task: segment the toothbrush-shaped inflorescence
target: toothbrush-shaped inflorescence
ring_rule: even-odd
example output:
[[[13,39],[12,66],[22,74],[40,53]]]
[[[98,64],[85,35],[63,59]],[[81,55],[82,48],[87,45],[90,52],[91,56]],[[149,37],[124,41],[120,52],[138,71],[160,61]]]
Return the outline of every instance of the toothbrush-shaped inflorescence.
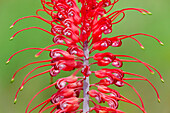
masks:
[[[160,98],[158,92],[152,83],[148,79],[143,76],[136,74],[124,71],[120,69],[123,65],[124,62],[128,62],[141,63],[153,74],[155,70],[159,75],[163,82],[163,78],[157,69],[150,65],[134,57],[127,55],[120,55],[108,52],[96,53],[92,56],[91,53],[98,51],[102,51],[106,50],[109,46],[114,47],[120,47],[123,40],[129,38],[135,41],[139,44],[142,49],[145,47],[137,40],[136,36],[145,36],[150,37],[154,39],[162,45],[164,44],[155,37],[147,34],[142,33],[138,33],[130,35],[122,35],[111,37],[105,37],[101,35],[105,34],[109,34],[113,32],[113,27],[124,19],[126,11],[133,10],[143,14],[151,14],[150,12],[144,9],[138,8],[128,8],[119,10],[112,12],[113,6],[120,0],[77,0],[53,0],[49,1],[41,0],[43,8],[36,11],[36,16],[29,16],[21,18],[14,22],[10,28],[12,28],[19,21],[23,19],[30,18],[36,18],[41,20],[45,22],[51,26],[51,31],[46,30],[38,27],[32,27],[23,29],[17,32],[10,38],[11,40],[19,33],[26,30],[31,29],[38,29],[48,33],[53,36],[53,42],[55,43],[44,48],[27,48],[19,51],[14,54],[10,57],[6,63],[9,63],[12,57],[21,52],[28,50],[39,50],[39,52],[34,56],[38,57],[41,53],[45,51],[49,52],[50,60],[39,61],[30,63],[22,67],[16,71],[12,78],[11,82],[14,82],[14,79],[17,73],[28,66],[34,64],[47,63],[47,64],[39,66],[30,71],[25,77],[15,96],[14,104],[17,102],[17,96],[20,90],[23,90],[24,85],[33,78],[37,77],[46,73],[50,73],[52,83],[48,86],[40,91],[32,98],[27,107],[25,113],[30,113],[36,109],[41,106],[39,113],[46,111],[47,109],[51,109],[51,113],[72,113],[81,112],[85,113],[93,111],[97,113],[125,113],[117,109],[120,101],[129,103],[137,107],[144,113],[146,113],[142,98],[135,88],[126,81],[129,80],[140,80],[147,81],[154,89],[160,103]],[[118,87],[122,87],[126,85],[132,88],[139,98],[141,102],[141,106],[133,102],[122,95],[117,91],[107,86],[114,85]],[[56,87],[56,93],[46,100],[33,108],[29,110],[28,108],[37,95],[51,87]],[[65,78],[61,77],[57,81],[53,82],[53,77],[60,76],[60,71],[74,71],[73,74]],[[40,68],[50,66],[50,69],[33,76],[29,77],[31,73]],[[113,69],[104,68],[100,70],[91,70],[90,67],[94,65],[101,66],[113,65]],[[46,13],[50,16],[52,20],[47,20],[40,16],[39,13],[41,11]],[[94,83],[90,83],[89,80],[92,75],[96,77],[102,79]],[[66,50],[62,50],[57,47],[59,44],[68,48]],[[97,103],[104,103],[108,103],[108,107],[101,106]],[[80,70],[83,76],[76,76]],[[81,8],[77,7],[77,2],[81,3]],[[83,98],[79,97],[81,92],[83,93]],[[89,102],[93,102],[93,106],[89,106]],[[79,108],[81,103],[83,103],[83,108]],[[99,90],[97,91],[91,88],[95,87]],[[94,62],[89,62],[89,59],[93,59]],[[134,76],[131,78],[126,78],[126,76]],[[93,101],[94,97],[98,102]],[[56,47],[55,49],[49,49],[52,47]],[[108,10],[104,9],[108,6]]]

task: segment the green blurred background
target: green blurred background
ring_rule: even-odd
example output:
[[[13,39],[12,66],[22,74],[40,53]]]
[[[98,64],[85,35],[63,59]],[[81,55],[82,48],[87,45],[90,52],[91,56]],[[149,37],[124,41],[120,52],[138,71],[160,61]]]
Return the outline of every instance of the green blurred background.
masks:
[[[147,69],[141,64],[129,63],[124,63],[122,70],[135,73],[140,74],[148,78],[155,86],[158,90],[160,94],[161,98],[161,103],[157,103],[157,98],[155,93],[151,86],[145,81],[128,81],[128,83],[132,84],[139,92],[144,101],[146,109],[148,113],[170,113],[170,68],[170,23],[170,0],[121,0],[115,7],[116,9],[120,9],[128,7],[137,7],[146,9],[152,12],[154,14],[151,16],[147,15],[143,15],[137,12],[131,11],[126,11],[126,18],[120,23],[114,26],[113,31],[114,36],[122,34],[128,35],[139,32],[147,33],[155,36],[161,40],[166,45],[162,47],[158,42],[148,37],[140,36],[138,38],[142,43],[145,47],[145,50],[140,49],[136,42],[130,39],[123,40],[123,46],[120,48],[110,48],[106,51],[111,51],[116,54],[124,54],[133,56],[154,66],[159,70],[165,79],[165,84],[161,83],[160,79],[157,73],[151,75]],[[35,15],[35,10],[42,8],[39,0],[0,0],[0,67],[0,113],[23,113],[28,103],[33,96],[41,89],[45,87],[49,84],[50,79],[49,74],[41,75],[44,77],[38,77],[29,82],[25,86],[23,91],[19,93],[18,102],[15,106],[13,103],[14,95],[20,84],[25,75],[32,69],[39,65],[32,65],[21,71],[17,75],[14,83],[10,84],[11,78],[15,71],[26,64],[34,61],[50,59],[48,55],[48,52],[44,52],[38,59],[33,56],[39,51],[33,50],[29,50],[21,53],[14,57],[9,64],[10,65],[5,65],[6,60],[14,53],[22,49],[32,47],[45,47],[53,43],[52,40],[52,36],[39,30],[34,29],[23,32],[17,35],[13,41],[9,41],[9,38],[17,31],[23,28],[34,26],[41,27],[45,29],[50,30],[50,26],[40,20],[33,18],[23,20],[16,24],[12,30],[9,30],[10,25],[17,19],[26,16],[31,15]],[[127,86],[120,88],[116,88],[121,94],[127,97],[137,103],[140,104],[139,100],[133,90]],[[51,96],[51,92],[55,92],[54,87],[44,92],[33,101],[32,107],[36,105]],[[142,113],[139,109],[133,106],[123,102],[120,102],[120,106],[119,109],[127,112],[128,113]],[[62,72],[59,76],[61,77],[68,76],[70,72],[64,73]],[[43,68],[36,71],[32,75],[48,69],[48,68]],[[49,18],[43,13],[41,13],[44,17]],[[92,77],[91,81],[95,79],[96,78]],[[95,67],[91,68],[95,70]],[[113,85],[112,88],[115,88]]]

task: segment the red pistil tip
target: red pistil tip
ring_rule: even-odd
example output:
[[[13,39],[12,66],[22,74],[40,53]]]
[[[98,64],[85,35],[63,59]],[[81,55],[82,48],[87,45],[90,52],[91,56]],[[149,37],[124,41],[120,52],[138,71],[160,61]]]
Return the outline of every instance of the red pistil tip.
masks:
[[[15,37],[11,37],[10,40],[13,40],[14,38]]]
[[[10,61],[9,60],[5,63],[8,64],[9,64]]]
[[[14,78],[12,78],[11,81],[12,84],[14,82]]]
[[[142,45],[141,48],[142,49],[144,50],[145,49]]]
[[[11,25],[10,28],[11,29],[15,26]]]
[[[24,87],[22,86],[21,85],[20,91],[22,91]]]
[[[40,56],[36,54],[35,56],[36,58]]]
[[[160,42],[161,45],[164,46],[164,43]]]
[[[164,81],[165,80],[161,79],[161,82],[164,83]]]
[[[160,99],[158,99],[159,104],[160,103]]]
[[[15,99],[14,102],[15,105],[17,103],[17,99]]]

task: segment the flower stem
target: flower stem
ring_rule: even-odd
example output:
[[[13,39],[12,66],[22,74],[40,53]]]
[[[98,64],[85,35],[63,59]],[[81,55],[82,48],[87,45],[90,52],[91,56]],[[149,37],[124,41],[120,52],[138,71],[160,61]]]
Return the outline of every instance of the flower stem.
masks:
[[[83,107],[83,113],[87,113],[89,110],[89,94],[86,93],[89,91],[89,77],[86,77],[84,81],[83,90],[83,100],[84,98]],[[83,62],[84,60],[84,66],[89,66],[89,62],[88,58],[89,60],[89,55],[88,42],[86,41],[85,40],[83,49],[84,53],[84,57]]]

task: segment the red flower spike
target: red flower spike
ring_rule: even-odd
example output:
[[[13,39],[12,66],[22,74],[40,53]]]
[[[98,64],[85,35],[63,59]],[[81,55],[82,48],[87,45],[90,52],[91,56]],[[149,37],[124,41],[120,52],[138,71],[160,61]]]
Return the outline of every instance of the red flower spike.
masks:
[[[70,83],[66,86],[69,88],[79,88],[83,87],[83,79],[80,80],[74,83]]]
[[[73,47],[69,47],[67,50],[67,52],[68,52],[72,55],[77,55],[79,57],[83,57],[84,55],[83,51],[77,47],[75,46],[71,46]]]
[[[90,90],[92,91],[89,91],[89,95],[92,97],[93,97],[100,103],[105,103],[103,102],[107,101],[109,106],[112,108],[116,109],[118,106],[118,101],[116,99],[110,98],[108,97],[110,96],[107,96],[102,93],[98,92],[94,90]]]
[[[96,84],[107,86],[111,85],[111,84],[110,80],[106,79],[102,79],[97,83]]]
[[[53,36],[53,42],[55,43],[43,48],[27,48],[19,51],[15,53],[8,59],[6,63],[9,63],[12,58],[17,54],[24,51],[29,50],[39,50],[39,52],[34,56],[37,57],[44,51],[49,52],[50,60],[39,61],[30,63],[22,67],[15,72],[12,78],[11,82],[13,82],[15,77],[18,72],[30,65],[34,64],[49,63],[36,67],[27,74],[21,84],[16,93],[14,103],[18,102],[17,101],[17,96],[19,92],[27,82],[33,79],[46,73],[50,73],[51,77],[50,78],[51,82],[53,81],[53,77],[59,77],[60,78],[50,85],[39,91],[31,100],[26,108],[25,113],[30,113],[39,107],[42,106],[38,112],[41,113],[49,109],[51,109],[50,113],[78,113],[76,112],[85,113],[93,111],[97,113],[124,113],[118,109],[120,100],[121,101],[134,105],[140,109],[144,113],[146,113],[143,101],[140,95],[137,91],[133,86],[126,82],[126,80],[143,80],[148,82],[152,86],[156,93],[159,101],[160,102],[159,94],[157,90],[151,82],[146,78],[140,75],[123,71],[123,70],[116,68],[121,68],[124,62],[133,62],[142,64],[153,74],[155,70],[159,75],[162,81],[163,81],[162,75],[160,73],[156,68],[134,57],[127,55],[118,55],[110,52],[94,53],[94,57],[90,54],[96,50],[101,51],[107,50],[106,49],[111,46],[114,47],[121,47],[123,39],[129,38],[137,42],[142,49],[144,49],[144,47],[136,37],[140,35],[149,37],[153,38],[163,45],[163,43],[154,36],[142,33],[138,33],[130,35],[120,35],[112,37],[103,37],[103,33],[106,35],[113,32],[113,27],[124,19],[127,11],[135,11],[139,12],[143,14],[151,14],[150,12],[144,9],[138,8],[127,8],[111,12],[111,11],[115,5],[120,0],[98,0],[79,0],[77,1],[82,4],[80,10],[75,0],[50,0],[52,1],[41,0],[41,3],[44,9],[38,9],[36,12],[36,16],[28,16],[21,18],[17,20],[12,24],[10,28],[13,28],[14,25],[21,20],[29,18],[36,18],[52,26],[50,31],[37,27],[31,27],[23,29],[15,33],[10,39],[12,39],[19,33],[26,30],[33,29],[38,29],[47,33]],[[114,85],[118,87],[123,87],[125,84],[132,88],[138,96],[141,102],[142,107],[123,96],[117,91],[106,86]],[[56,91],[51,97],[37,105],[29,111],[28,109],[33,100],[42,92],[51,87],[54,87]],[[97,64],[97,66],[106,66],[110,64],[115,67],[113,69],[109,69],[105,68],[97,71],[92,69],[93,64]],[[40,73],[31,76],[32,72],[42,67],[46,67],[47,65],[49,69]],[[72,71],[76,70],[71,76],[67,75],[66,77],[60,77],[61,70],[62,71]],[[92,100],[88,96],[94,97],[99,103],[107,102],[109,107],[104,107],[97,104]],[[94,73],[96,77],[100,79],[99,82],[92,81],[91,80],[92,84],[88,83],[92,73]],[[47,20],[40,16],[39,11],[47,13],[51,18],[51,20]],[[92,86],[97,87],[98,91],[94,90],[89,90]],[[55,46],[65,46],[65,50],[60,49]],[[83,76],[76,76],[80,70]],[[83,104],[83,109],[79,109],[81,101]],[[89,101],[93,102],[94,106],[89,106]],[[96,62],[89,62],[92,57]],[[135,76],[135,78],[128,78],[125,76]],[[83,92],[83,98],[80,98],[80,93]],[[122,59],[122,57],[127,58],[131,60]],[[55,47],[54,49],[48,49],[52,47]]]
[[[115,97],[120,97],[120,95],[118,91],[114,90],[103,85],[98,85],[100,86],[97,86],[99,91],[103,93],[113,93],[111,94],[117,96]]]
[[[107,81],[108,82],[111,84],[115,84],[115,85],[120,87],[124,85],[125,84],[121,83],[123,82],[116,79],[115,78],[121,79],[122,80],[124,76],[124,74],[119,71],[115,70],[113,72],[109,71],[111,72],[101,72],[103,71],[102,69],[100,73],[100,70],[99,72],[95,72],[95,76],[99,78],[103,78],[107,77],[105,81],[108,85]]]
[[[56,25],[52,27],[51,32],[56,35],[58,34],[62,34],[62,32],[64,29],[65,28],[59,25]]]
[[[120,47],[122,45],[122,41],[116,37],[111,37],[113,38],[104,38],[97,42],[93,44],[92,50],[97,50],[102,51],[106,49],[110,46],[115,47]]]
[[[60,70],[57,70],[53,68],[50,70],[50,74],[52,78],[53,77],[57,76],[60,72]]]
[[[122,45],[122,41],[119,39],[114,38],[110,40],[112,41],[112,42],[111,46],[114,47],[120,47]]]
[[[117,58],[112,62],[112,65],[118,68],[122,67],[123,64],[122,61]]]
[[[61,78],[56,81],[56,88],[61,89],[65,87],[67,81],[68,84],[69,83],[75,83],[78,79],[80,77],[76,77],[76,75],[79,71],[81,68],[77,69],[71,76],[65,78]]]
[[[60,58],[61,55],[63,55],[63,59],[72,60],[74,60],[75,56],[74,55],[70,55],[68,52],[58,49],[53,49],[50,53],[50,57],[54,59],[56,58],[56,59]]]
[[[93,11],[88,13],[87,16],[89,17],[93,17],[94,16],[93,22],[93,26],[98,20],[98,16],[99,17],[101,18],[105,13],[106,15],[106,10],[100,7],[99,7],[95,9],[93,9]]]
[[[115,59],[115,56],[111,53],[108,52],[104,53],[96,53],[93,57],[93,59],[98,61],[103,59],[105,57],[110,57],[111,59]]]
[[[76,61],[72,60],[59,60],[55,62],[56,64],[55,66],[54,64],[54,69],[59,70],[69,71],[74,70],[77,65]]]
[[[88,66],[84,66],[82,69],[81,73],[86,77],[90,76],[91,74],[90,67]]]
[[[82,99],[81,99],[74,97],[70,97],[72,98],[68,98],[64,99],[57,103],[47,107],[43,109],[40,113],[41,113],[46,110],[54,106],[59,105],[60,107],[61,108],[56,111],[63,112],[70,112],[75,111],[79,108],[79,104],[84,100]]]
[[[104,38],[99,41],[93,44],[93,45],[92,49],[102,51],[106,49],[110,46],[111,46],[112,43],[110,39],[108,38]]]
[[[73,29],[73,32],[77,35],[79,35],[79,27],[74,24],[70,19],[65,19],[63,22],[63,24],[70,28],[72,31]]]
[[[112,27],[111,20],[103,17],[104,18],[101,18],[98,22],[93,25],[93,27],[92,32],[93,30],[92,36],[93,38],[92,43],[94,43],[98,41],[100,41],[102,33],[107,34],[111,33],[112,31]]]
[[[101,107],[96,107],[91,109],[90,111],[96,110],[94,111],[97,113],[126,113],[119,110],[113,109],[114,108],[105,107],[99,106]]]
[[[106,95],[102,93],[98,92],[94,90],[90,90],[92,91],[89,91],[89,93],[91,97],[95,97],[97,101],[98,99],[99,101],[99,99],[104,101],[100,101],[98,102],[103,102],[107,101],[110,106],[113,106],[111,108],[115,109],[117,107],[118,103],[117,103],[119,100],[125,102],[129,103],[133,105],[134,105],[140,109],[145,113],[146,113],[145,110],[138,105],[134,103],[128,99],[123,96],[116,93],[114,94]],[[97,104],[93,102],[95,101],[90,100],[95,104],[95,106],[99,106],[97,105],[96,105]],[[121,99],[122,98],[124,99]]]
[[[75,44],[74,43],[72,40],[68,39],[65,37],[61,35],[57,35],[53,38],[53,42],[57,44],[63,44],[64,42],[69,45]]]
[[[78,94],[76,89],[70,89],[65,87],[65,88],[58,90],[57,93],[53,94],[51,98],[53,98],[51,100],[52,104],[58,103],[60,101],[64,98],[76,97],[80,95]]]
[[[105,53],[98,53],[93,56],[93,59],[99,61],[96,63],[100,66],[106,66],[115,60],[115,56],[111,53],[107,53],[109,52]]]
[[[57,82],[57,88],[61,89],[65,87],[67,81],[67,83],[73,83],[77,81],[77,77],[73,77],[72,76],[68,77],[59,79],[55,82]]]
[[[79,42],[79,38],[80,39],[78,35],[77,35],[69,28],[65,28],[62,32],[62,34],[69,38],[71,38],[75,43]]]

